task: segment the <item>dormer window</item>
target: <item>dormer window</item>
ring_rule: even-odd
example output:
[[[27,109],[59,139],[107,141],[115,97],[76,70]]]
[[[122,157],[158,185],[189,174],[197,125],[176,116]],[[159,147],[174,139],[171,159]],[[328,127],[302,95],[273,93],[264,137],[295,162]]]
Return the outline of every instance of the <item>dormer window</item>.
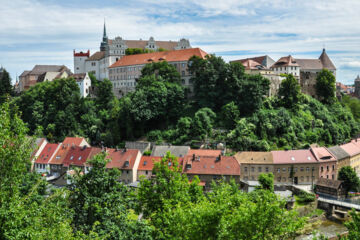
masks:
[[[74,156],[72,156],[71,155],[70,160],[73,160]]]
[[[146,166],[147,165],[147,161],[144,161],[143,165]]]
[[[80,161],[82,158],[82,156],[79,156],[78,160]]]
[[[129,166],[129,161],[125,161],[124,166],[127,167]]]

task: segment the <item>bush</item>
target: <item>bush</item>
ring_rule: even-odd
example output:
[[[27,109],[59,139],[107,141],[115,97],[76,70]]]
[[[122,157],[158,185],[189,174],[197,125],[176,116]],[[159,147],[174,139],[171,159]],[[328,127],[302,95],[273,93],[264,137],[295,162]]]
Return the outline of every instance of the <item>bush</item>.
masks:
[[[316,195],[314,194],[303,191],[302,191],[296,196],[299,198],[296,200],[300,203],[307,203],[315,201],[316,197]]]

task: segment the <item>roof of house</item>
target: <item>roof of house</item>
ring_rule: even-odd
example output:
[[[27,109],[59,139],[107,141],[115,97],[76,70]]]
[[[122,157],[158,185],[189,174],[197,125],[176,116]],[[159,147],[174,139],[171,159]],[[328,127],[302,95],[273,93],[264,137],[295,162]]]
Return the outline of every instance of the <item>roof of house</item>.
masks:
[[[298,66],[300,65],[296,62],[296,58],[295,60],[290,54],[289,56],[283,57],[282,57],[270,67],[272,68],[279,67],[294,66]]]
[[[311,148],[312,153],[313,153],[319,162],[324,162],[335,161],[337,160],[335,156],[324,147],[319,147],[315,148]]]
[[[162,158],[163,157],[146,156],[142,156],[140,163],[138,167],[138,171],[147,171],[145,170],[151,171],[153,169],[155,161],[156,162],[160,162]]]
[[[261,65],[265,68],[270,68],[275,62],[272,58],[267,55],[263,56],[261,56],[249,58],[237,60],[231,61],[232,62],[240,62],[245,66],[244,62],[248,61],[249,60],[253,61]]]
[[[128,149],[137,149],[141,151],[142,154],[146,149],[150,148],[150,142],[137,142],[139,141],[135,142],[127,141],[125,143],[125,147]]]
[[[316,181],[316,185],[317,185],[330,188],[338,189],[342,183],[342,181],[330,179],[324,178],[319,178],[317,182]]]
[[[273,163],[276,164],[295,164],[312,163],[316,163],[318,162],[313,154],[310,150],[306,149],[303,150],[293,150],[273,151],[271,152],[273,156]]]
[[[31,70],[30,74],[36,75],[40,75],[46,72],[57,72],[68,71],[70,74],[71,72],[66,66],[62,65],[35,65],[33,69]]]
[[[154,146],[151,156],[161,156],[159,157],[165,156],[167,152],[169,152],[173,155],[177,157],[183,157],[187,155],[190,149],[190,147],[188,146],[177,146],[169,145],[171,146],[165,145],[163,146]]]
[[[296,59],[296,61],[299,65],[302,70],[319,70],[323,69],[323,65],[321,61],[322,60],[316,59]]]
[[[138,48],[145,49],[149,41],[147,40],[125,40],[125,43],[128,48]],[[155,41],[155,45],[161,48],[168,50],[173,50],[178,44],[178,42],[176,41]]]
[[[45,143],[46,145],[47,141],[45,138],[37,138],[33,143],[32,141],[31,147],[32,145],[32,149],[34,149],[31,155],[31,158],[33,158],[43,143]]]
[[[350,155],[350,157],[360,154],[360,147],[356,144],[353,142],[349,142],[349,143],[341,145],[340,146],[346,153]]]
[[[76,74],[72,74],[70,77],[74,78],[75,81],[80,82],[78,81],[83,81],[86,76],[86,73],[80,73]]]
[[[157,52],[141,54],[129,55],[123,57],[116,62],[112,65],[109,67],[111,68],[134,65],[142,65],[147,64],[153,62],[157,62],[165,60],[168,62],[181,61],[188,61],[193,55],[203,58],[208,54],[199,48],[189,48],[191,49],[186,49],[169,51]]]
[[[246,163],[247,164],[272,164],[273,162],[273,156],[271,152],[239,152],[235,154],[235,158],[239,163],[240,164]]]
[[[79,166],[85,166],[85,164],[88,159],[92,149],[91,147],[83,146],[85,147],[76,146],[72,145],[74,146],[71,146],[68,152],[63,161],[63,165],[67,167],[68,166],[72,165]]]
[[[105,56],[105,52],[103,51],[100,51],[96,52],[93,54],[87,59],[84,61],[97,61],[103,59]]]
[[[319,58],[321,61],[324,69],[325,68],[331,70],[336,70],[336,67],[335,66],[330,59],[327,54],[325,50],[325,48],[324,48],[322,53]]]
[[[126,169],[130,170],[133,169],[134,164],[137,156],[138,156],[139,152],[139,150],[135,149],[109,149],[107,158],[111,161],[107,163],[106,167],[109,168],[113,168]]]
[[[46,164],[50,161],[53,155],[57,149],[59,145],[60,144],[52,143],[47,143],[37,159],[36,158],[35,163]]]
[[[73,145],[73,144],[77,146],[81,146],[81,143],[84,141],[88,146],[90,145],[86,142],[85,138],[81,137],[67,137],[63,140],[63,144],[66,144]]]
[[[185,156],[183,163],[183,173],[189,174],[204,175],[229,175],[236,176],[240,175],[240,166],[236,159],[232,156],[216,156],[218,157],[212,156],[199,156],[194,159],[193,160],[193,156]]]
[[[332,146],[334,147],[329,147],[328,150],[330,152],[335,156],[337,160],[342,160],[342,159],[350,157],[350,155],[343,149],[339,146]]]
[[[197,156],[215,156],[215,157],[220,155],[222,154],[222,150],[205,149],[190,149],[187,155],[192,156],[194,153]]]
[[[31,71],[26,70],[18,77],[23,77],[29,74]]]

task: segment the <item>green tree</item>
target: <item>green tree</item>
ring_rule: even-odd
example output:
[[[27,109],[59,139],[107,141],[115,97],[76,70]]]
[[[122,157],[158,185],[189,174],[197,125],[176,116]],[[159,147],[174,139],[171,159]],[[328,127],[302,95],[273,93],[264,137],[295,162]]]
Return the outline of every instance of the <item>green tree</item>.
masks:
[[[360,181],[355,171],[349,166],[345,166],[340,169],[338,175],[338,179],[344,182],[344,186],[347,192],[352,191],[358,191],[360,186]]]
[[[261,173],[258,178],[260,184],[262,189],[270,190],[272,193],[274,190],[274,175],[272,173],[264,174],[266,173]]]
[[[74,177],[73,182],[70,188],[71,193],[70,198],[70,207],[74,212],[72,225],[75,231],[83,232],[87,234],[94,232],[102,239],[151,239],[151,230],[145,221],[138,221],[133,219],[129,210],[129,193],[125,186],[118,182],[120,174],[119,169],[106,169],[105,153],[101,153],[88,162],[92,166],[88,174],[83,175],[78,174]]]
[[[162,61],[158,62],[154,62],[150,64],[146,64],[145,67],[142,68],[141,72],[141,76],[137,83],[137,88],[142,88],[143,86],[147,86],[152,84],[154,80],[153,76],[155,76],[156,81],[159,81],[169,83],[173,83],[180,84],[181,82],[181,78],[179,73],[174,66],[170,64],[166,61]]]
[[[324,69],[320,72],[319,72],[316,78],[316,86],[315,86],[318,99],[322,102],[326,104],[330,104],[334,102],[336,99],[335,97],[336,87],[335,85],[336,81],[334,74],[330,71],[326,69]]]
[[[219,120],[221,123],[221,125],[227,129],[234,129],[238,120],[240,119],[240,113],[239,108],[233,101],[223,106],[219,115]]]
[[[358,213],[353,209],[350,213],[351,219],[350,221],[344,223],[344,224],[348,230],[348,235],[345,237],[341,238],[341,240],[355,240],[360,239],[360,214]]]
[[[282,106],[286,107],[287,108],[292,108],[298,105],[299,101],[300,103],[301,95],[300,86],[297,79],[295,79],[293,75],[289,74],[290,75],[286,75],[286,79],[284,79],[281,83],[278,93],[278,97]]]
[[[13,96],[14,92],[13,90],[13,86],[11,84],[11,79],[9,74],[4,68],[0,68],[0,104],[1,104],[6,101],[7,96]]]
[[[207,108],[203,108],[199,110],[198,110],[195,114],[192,125],[193,132],[193,136],[197,136],[200,140],[205,140],[209,137],[211,137],[212,133],[213,126],[216,115],[211,109]]]

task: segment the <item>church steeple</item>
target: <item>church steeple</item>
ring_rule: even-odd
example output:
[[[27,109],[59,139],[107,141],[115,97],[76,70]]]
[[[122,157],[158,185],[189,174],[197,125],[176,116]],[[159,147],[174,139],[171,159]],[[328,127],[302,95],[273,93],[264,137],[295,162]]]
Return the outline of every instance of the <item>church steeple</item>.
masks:
[[[103,37],[100,47],[100,51],[106,51],[106,50],[108,43],[108,38],[106,32],[106,27],[105,18],[104,21],[104,26],[103,33]]]

